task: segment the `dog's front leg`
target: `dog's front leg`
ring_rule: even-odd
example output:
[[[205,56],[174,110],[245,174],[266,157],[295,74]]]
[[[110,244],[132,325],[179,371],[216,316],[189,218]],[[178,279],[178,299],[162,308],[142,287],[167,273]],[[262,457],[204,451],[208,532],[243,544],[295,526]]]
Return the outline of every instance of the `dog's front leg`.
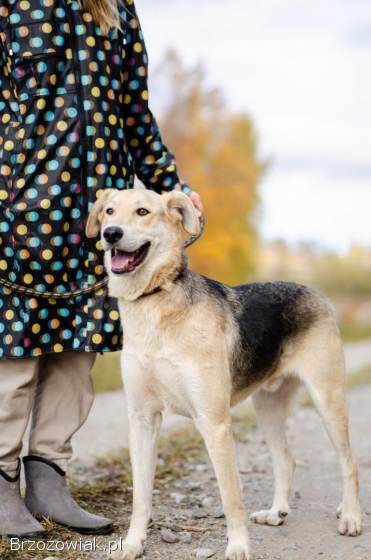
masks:
[[[242,500],[242,488],[238,470],[234,443],[231,424],[231,419],[228,414],[228,417],[222,421],[216,421],[204,416],[197,419],[196,424],[205,441],[216,475],[219,486],[227,523],[228,539],[228,546],[226,552],[226,560],[249,560],[250,556],[249,553],[250,549],[247,528],[247,522],[245,509]]]
[[[152,514],[152,497],[157,454],[157,444],[162,416],[161,412],[145,411],[146,403],[140,402],[140,408],[129,406],[129,433],[130,453],[133,476],[133,511],[129,529],[123,548],[113,553],[112,557],[116,560],[134,560],[143,554],[147,530]]]

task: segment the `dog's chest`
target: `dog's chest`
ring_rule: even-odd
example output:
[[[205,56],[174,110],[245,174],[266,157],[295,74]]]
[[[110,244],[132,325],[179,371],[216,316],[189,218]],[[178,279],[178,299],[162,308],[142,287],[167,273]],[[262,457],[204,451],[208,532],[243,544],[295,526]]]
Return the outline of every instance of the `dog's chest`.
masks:
[[[177,352],[162,346],[155,348],[144,348],[139,345],[129,343],[124,348],[122,355],[122,374],[125,387],[135,386],[136,391],[142,394],[144,400],[150,400],[160,410],[167,409],[177,414],[192,417],[195,411],[194,402],[194,396],[199,385],[199,375],[193,363],[188,359]]]
[[[155,313],[146,320],[142,314],[135,316],[126,315],[123,320],[124,340],[124,345],[121,362],[124,385],[127,389],[134,384],[137,390],[141,386],[144,398],[156,403],[158,408],[171,410],[172,412],[186,416],[194,416],[194,394],[199,384],[199,372],[195,365],[191,354],[184,346],[178,335],[167,328],[158,324]]]
[[[194,417],[201,401],[205,403],[209,400],[210,391],[215,391],[217,386],[224,394],[230,383],[228,361],[229,337],[221,327],[222,322],[210,312],[207,306],[193,306],[179,309],[170,298],[160,306],[155,303],[156,299],[149,298],[143,302],[130,305],[120,303],[120,310],[124,334],[124,347],[122,365],[124,384],[128,388],[128,378],[137,390],[140,384],[145,394],[144,398],[154,398],[162,408],[169,408],[173,411],[184,415]]]

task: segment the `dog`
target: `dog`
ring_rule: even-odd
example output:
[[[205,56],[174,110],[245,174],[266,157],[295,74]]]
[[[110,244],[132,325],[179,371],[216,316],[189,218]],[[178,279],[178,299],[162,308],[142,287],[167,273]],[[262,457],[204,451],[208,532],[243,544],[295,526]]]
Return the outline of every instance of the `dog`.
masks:
[[[112,556],[118,560],[133,560],[143,554],[147,528],[151,518],[153,484],[156,464],[156,446],[164,408],[192,418],[204,440],[217,478],[226,519],[228,540],[226,560],[247,560],[251,558],[246,516],[243,504],[232,431],[231,407],[252,394],[257,417],[272,455],[275,486],[272,508],[251,514],[251,521],[274,526],[281,525],[289,513],[289,493],[295,466],[285,435],[285,421],[293,398],[299,385],[305,384],[322,418],[339,456],[343,480],[343,499],[338,511],[340,535],[356,536],[362,532],[357,468],[349,443],[343,348],[332,306],[325,296],[307,287],[287,282],[258,283],[232,287],[191,272],[184,254],[184,236],[199,234],[199,219],[191,201],[185,194],[175,191],[161,195],[147,190],[120,191],[109,188],[94,204],[86,225],[86,236],[95,238],[100,232],[111,297],[117,298],[125,337],[121,366],[128,403],[131,463],[133,471],[133,512],[129,530],[122,549]]]

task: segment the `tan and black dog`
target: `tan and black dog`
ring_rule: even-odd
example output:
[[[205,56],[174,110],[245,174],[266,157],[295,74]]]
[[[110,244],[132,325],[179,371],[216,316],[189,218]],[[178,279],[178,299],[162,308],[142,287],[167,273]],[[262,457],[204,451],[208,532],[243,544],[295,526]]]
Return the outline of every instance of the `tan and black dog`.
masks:
[[[250,284],[233,288],[191,272],[187,267],[183,249],[185,234],[196,235],[199,230],[199,221],[189,197],[179,192],[161,195],[145,190],[118,191],[109,189],[98,199],[88,219],[87,236],[101,235],[109,281],[110,296],[117,297],[125,336],[125,343],[122,355],[122,371],[129,408],[130,443],[134,482],[133,515],[123,549],[113,555],[118,560],[133,560],[142,555],[151,513],[153,484],[156,461],[156,446],[163,410],[167,409],[192,418],[204,439],[217,477],[227,522],[228,544],[225,557],[229,560],[248,560],[250,556],[249,538],[231,427],[231,407],[252,393],[257,415],[273,457],[275,488],[272,508],[252,514],[251,519],[260,524],[281,525],[290,511],[288,500],[295,464],[286,440],[285,422],[293,396],[301,382],[306,386],[338,452],[343,476],[343,498],[338,511],[340,535],[360,535],[361,523],[357,469],[349,443],[343,350],[332,306],[324,296],[305,286],[284,282]]]

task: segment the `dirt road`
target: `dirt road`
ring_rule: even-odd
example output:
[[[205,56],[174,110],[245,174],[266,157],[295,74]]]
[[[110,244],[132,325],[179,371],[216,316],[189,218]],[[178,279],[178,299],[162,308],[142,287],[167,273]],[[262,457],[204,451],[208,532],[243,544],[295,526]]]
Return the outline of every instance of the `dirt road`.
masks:
[[[283,527],[275,528],[250,524],[250,532],[254,560],[371,560],[371,385],[361,385],[349,391],[349,397],[352,440],[360,471],[364,531],[360,538],[341,537],[337,533],[335,512],[341,498],[341,479],[334,450],[314,409],[308,406],[297,409],[289,423],[289,440],[297,461],[297,467],[291,501],[292,512]],[[193,455],[182,443],[174,439],[169,446],[174,452],[168,463],[159,465],[160,472],[154,498],[154,524],[150,529],[145,558],[149,560],[182,560],[195,559],[197,549],[206,547],[214,560],[223,560],[225,544],[225,520],[220,515],[220,499],[213,472],[203,447]],[[131,494],[130,481],[119,473],[127,468],[128,460],[118,466],[115,462],[98,466],[91,463],[91,449],[100,456],[113,449],[117,450],[126,444],[125,428],[126,422],[121,393],[99,395],[96,411],[84,429],[87,433],[77,436],[75,446],[79,450],[79,441],[89,441],[90,445],[85,448],[76,462],[74,475],[79,499],[89,507],[112,517],[119,526],[115,536],[126,533],[131,511]],[[247,429],[241,421],[235,425],[239,435],[237,449],[244,490],[244,499],[249,513],[270,507],[273,489],[273,481],[270,457],[257,428]],[[371,344],[362,344],[346,350],[355,370],[371,362]],[[56,553],[48,556],[70,560],[92,560],[106,558],[106,553],[99,551],[72,555]],[[170,526],[179,542],[172,544],[164,542],[161,536],[162,525]],[[9,560],[28,559],[32,556],[8,554],[0,551],[0,557]],[[75,540],[77,535],[67,532],[55,532],[55,538]],[[167,432],[175,428],[174,419],[168,419]],[[183,527],[196,527],[206,530],[202,532],[187,531]],[[46,558],[42,553],[31,558]],[[101,544],[107,544],[108,538],[103,538]],[[93,488],[87,488],[86,483],[93,484]]]
[[[363,534],[358,538],[341,537],[337,533],[335,512],[341,497],[341,483],[336,457],[316,412],[310,407],[299,408],[289,422],[289,439],[297,461],[297,467],[291,501],[292,511],[284,526],[277,528],[249,524],[254,560],[371,560],[371,384],[353,388],[349,393],[352,440],[360,471],[363,518]],[[213,472],[203,447],[170,434],[165,440],[171,440],[165,453],[161,452],[154,501],[154,523],[150,530],[145,556],[146,560],[195,560],[197,549],[206,547],[214,560],[223,560],[225,543],[225,520],[220,515],[220,499]],[[126,458],[120,465],[116,461],[87,466],[79,462],[75,463],[73,475],[76,496],[86,507],[111,517],[119,525],[115,535],[99,539],[100,547],[107,546],[108,541],[126,533],[131,511],[131,492],[128,462]],[[256,427],[247,429],[245,421],[235,424],[239,435],[237,447],[244,492],[244,501],[249,512],[269,507],[271,502],[273,481],[269,454]],[[46,558],[62,558],[66,560],[100,560],[108,556],[102,549],[95,552],[73,553],[14,553],[4,544],[0,551],[1,560],[26,560]],[[59,529],[53,531],[49,538],[69,542],[78,540],[79,535]],[[179,542],[168,544],[161,539],[161,527],[165,524],[171,528]],[[202,532],[187,531],[183,528],[207,529]]]
[[[307,407],[299,409],[291,419],[289,429],[289,439],[298,463],[295,478],[291,504],[292,512],[283,527],[276,528],[250,524],[250,532],[255,560],[370,560],[371,554],[371,386],[361,386],[352,390],[349,397],[353,446],[359,463],[364,521],[363,535],[357,538],[342,537],[337,534],[335,512],[341,498],[341,483],[336,457],[315,410]],[[170,544],[162,542],[159,528],[151,529],[146,551],[146,559],[186,560],[194,558],[196,549],[200,547],[206,548],[215,553],[212,558],[222,560],[225,541],[224,519],[218,519],[219,497],[213,473],[205,454],[204,461],[186,466],[183,478],[156,495],[155,520],[168,520],[170,525],[195,525],[210,529],[203,534],[192,533],[192,541],[187,544],[182,543]],[[238,443],[238,453],[244,489],[244,499],[249,512],[269,507],[272,495],[272,480],[271,464],[266,447],[257,429],[252,429],[247,435],[247,441]],[[126,524],[130,510],[128,503],[122,521]],[[182,539],[185,533],[178,533]]]

